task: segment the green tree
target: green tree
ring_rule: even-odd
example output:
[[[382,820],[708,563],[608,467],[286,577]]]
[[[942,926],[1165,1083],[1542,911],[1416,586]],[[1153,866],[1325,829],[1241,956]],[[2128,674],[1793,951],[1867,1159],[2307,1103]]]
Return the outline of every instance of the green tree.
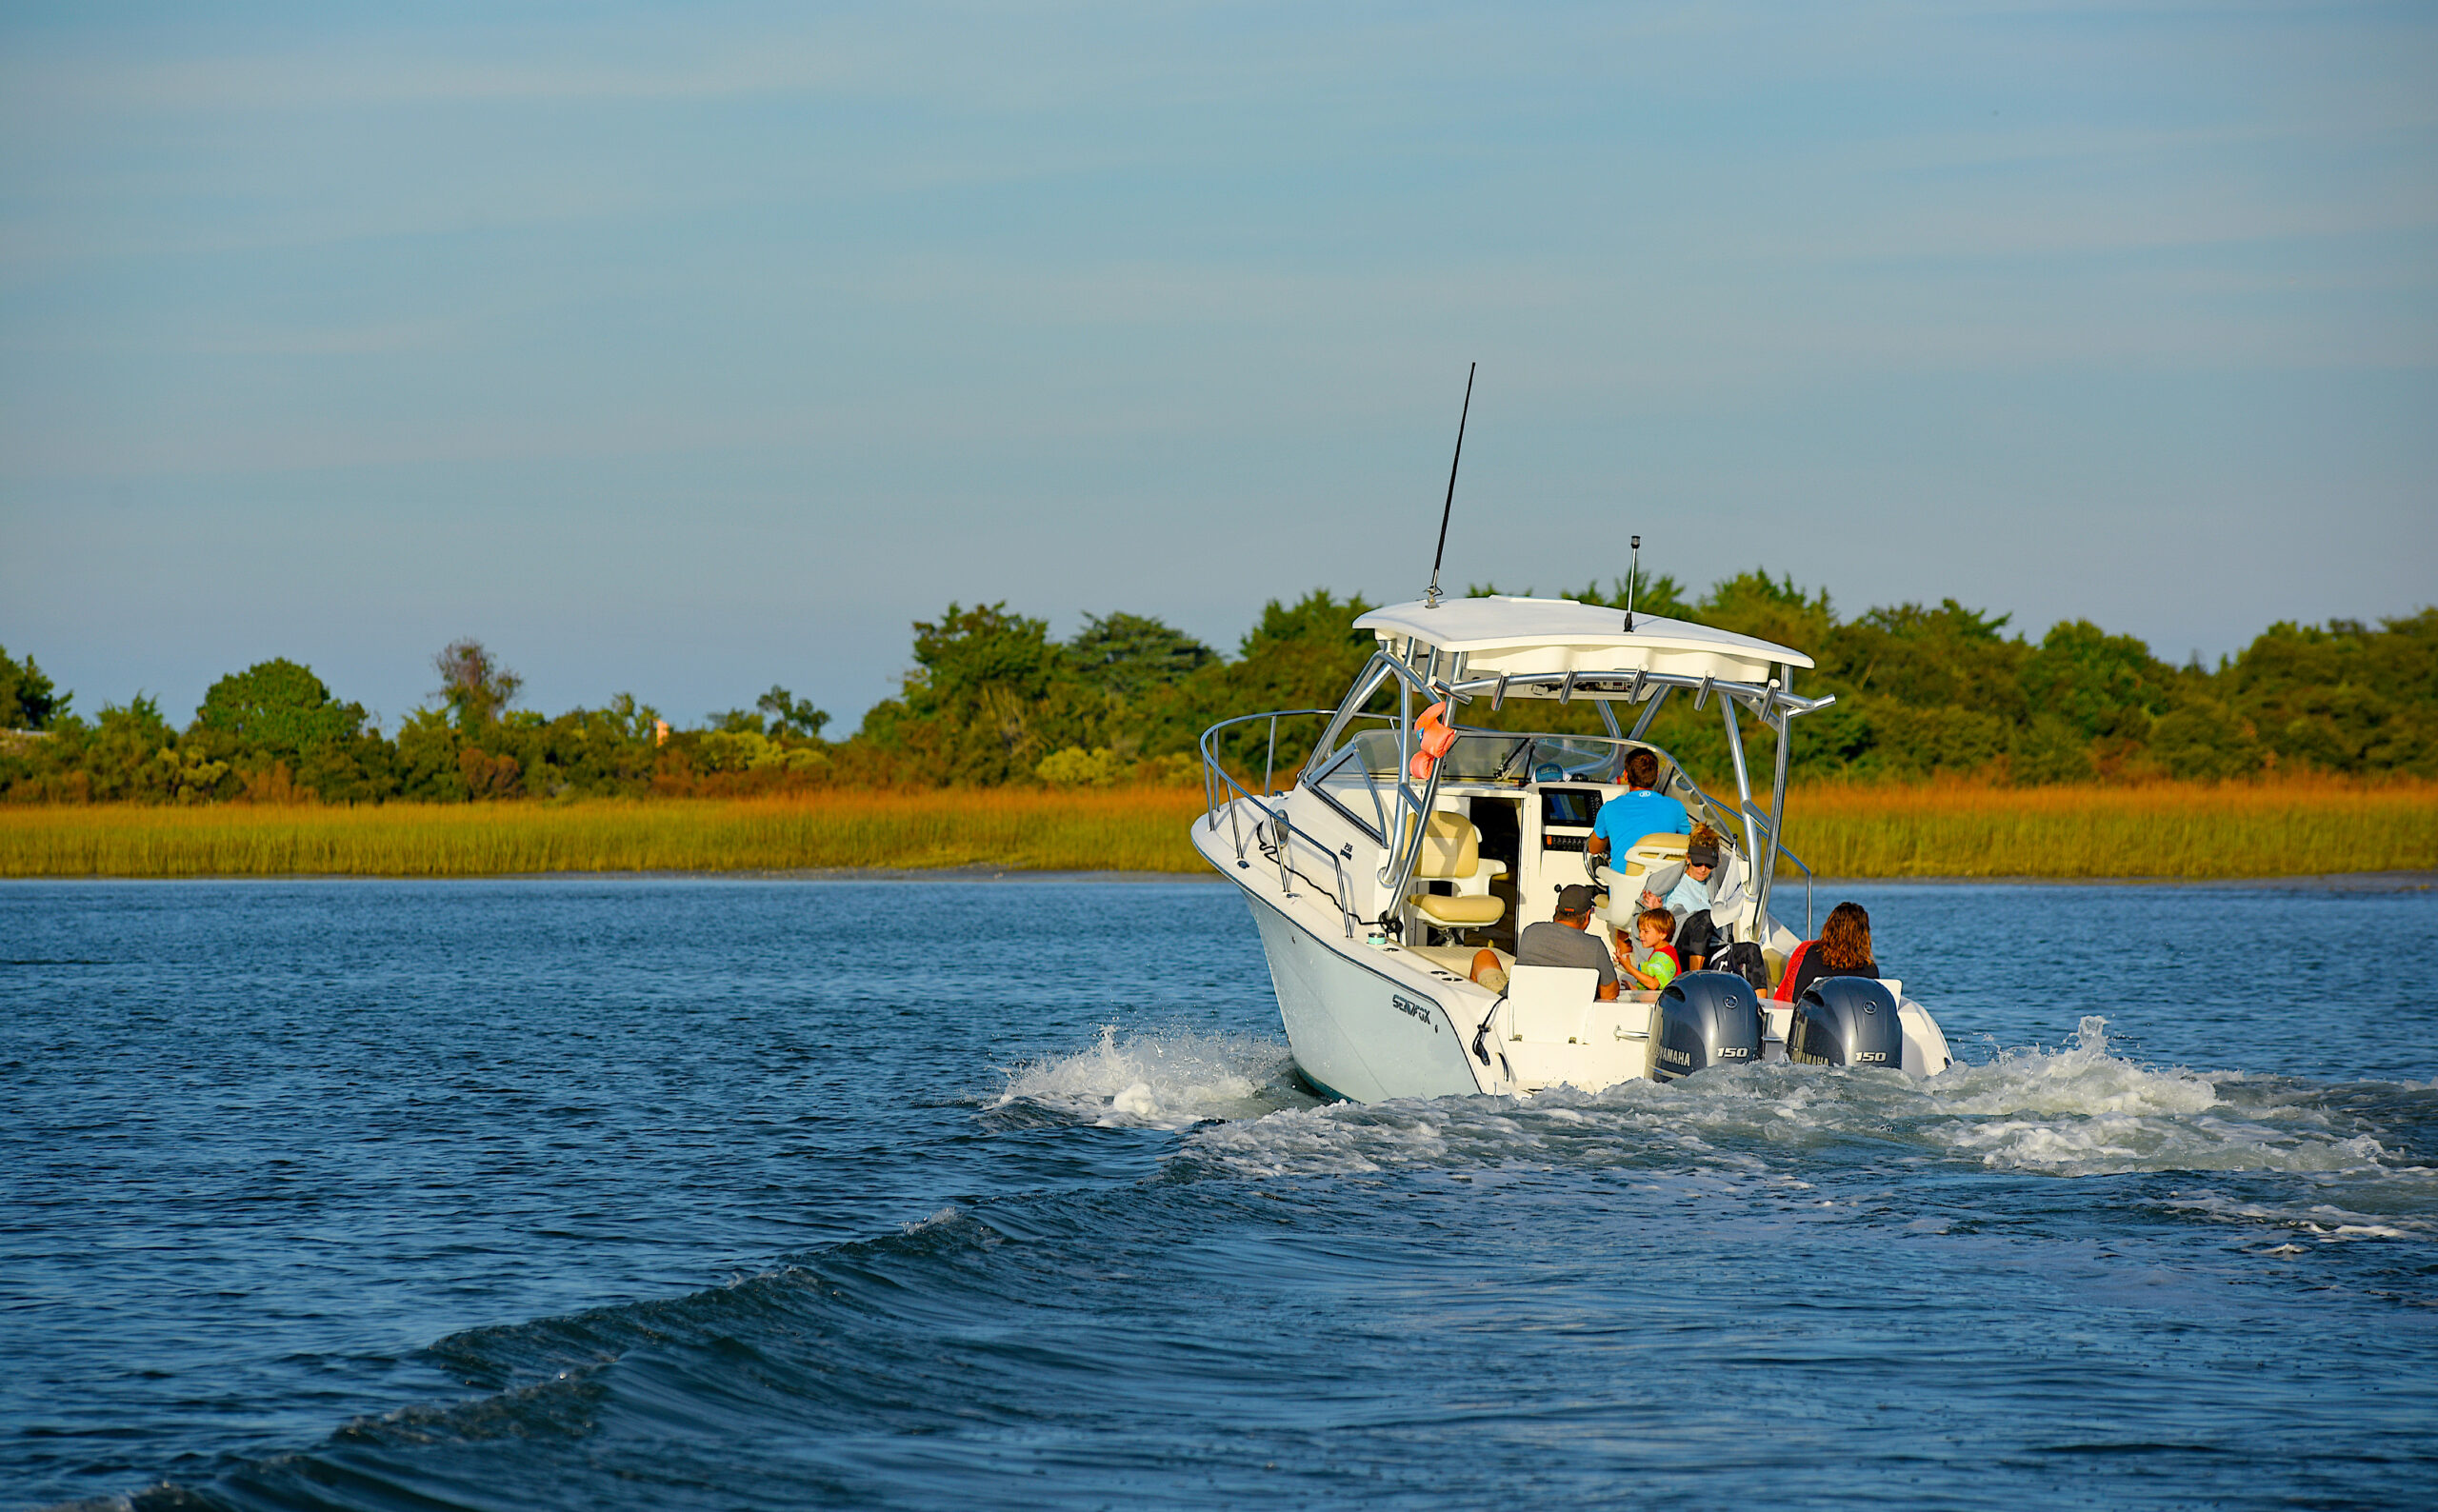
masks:
[[[2030,647],[2003,634],[2010,616],[1991,616],[1948,599],[1932,609],[1914,604],[1874,608],[1828,635],[1827,655],[1818,655],[1824,681],[1835,692],[1879,695],[1913,708],[1963,706],[1988,711],[2015,724],[2028,715],[2020,674]]]
[[[416,800],[433,802],[464,802],[469,794],[458,762],[463,741],[461,733],[443,709],[418,708],[401,724],[394,743],[402,796]]]
[[[360,705],[339,703],[309,667],[284,659],[272,659],[215,681],[196,713],[194,728],[225,735],[245,754],[283,759],[292,764],[328,745],[350,739],[360,732],[366,714]]]
[[[1757,568],[1722,580],[1694,607],[1689,617],[1701,624],[1783,645],[1817,659],[1838,623],[1826,588],[1809,595],[1795,586],[1790,574],[1772,580],[1765,569]]]
[[[210,688],[184,741],[194,771],[206,764],[223,766],[249,790],[300,788],[331,803],[379,802],[398,791],[395,748],[366,726],[366,712],[360,704],[339,702],[309,667],[281,657],[219,679]]]
[[[1088,686],[1120,698],[1134,699],[1152,689],[1176,685],[1217,660],[1216,653],[1204,644],[1152,617],[1114,611],[1106,617],[1086,614],[1084,627],[1067,646],[1076,675]]]
[[[1065,672],[1069,688],[1076,687],[1060,647],[1049,640],[1047,621],[1008,613],[1004,602],[966,607],[952,602],[939,620],[914,623],[915,668],[905,677],[902,700],[885,702],[865,716],[865,736],[935,780],[989,786],[1029,775],[1034,764],[1069,734],[1077,712],[1069,699],[1053,708],[1053,690]]]
[[[78,767],[89,777],[90,798],[97,801],[163,801],[173,795],[172,768],[160,759],[176,747],[176,733],[161,716],[156,702],[139,693],[125,706],[105,706],[94,726],[87,732],[76,754]]]
[[[775,683],[770,689],[756,700],[756,708],[769,719],[769,732],[774,735],[792,734],[810,740],[819,740],[822,731],[830,721],[831,715],[804,700],[797,699],[787,689]]]
[[[2260,744],[2282,763],[2345,772],[2405,771],[2438,776],[2438,608],[2426,608],[2413,616],[2385,620],[2374,629],[2358,621],[2335,619],[2319,627],[2281,622],[2263,631],[2214,682],[2236,717],[2254,727]]]
[[[2107,736],[2139,739],[2148,734],[2152,720],[2168,707],[2176,679],[2175,670],[2153,657],[2145,642],[2128,635],[2110,635],[2086,619],[2055,624],[2024,663],[2021,681],[2030,706],[2079,728],[2086,740]]]
[[[72,695],[56,693],[51,680],[42,672],[30,653],[21,660],[13,659],[0,646],[0,730],[14,729],[41,731],[50,728],[53,721],[68,714]]]
[[[497,719],[510,706],[523,686],[523,678],[504,666],[479,641],[469,638],[452,642],[434,657],[434,666],[443,681],[439,695],[463,731],[476,730]]]
[[[2197,696],[2163,715],[2152,724],[2148,739],[2149,749],[2162,769],[2178,778],[2221,779],[2250,775],[2262,766],[2263,751],[2253,727],[2221,700]]]

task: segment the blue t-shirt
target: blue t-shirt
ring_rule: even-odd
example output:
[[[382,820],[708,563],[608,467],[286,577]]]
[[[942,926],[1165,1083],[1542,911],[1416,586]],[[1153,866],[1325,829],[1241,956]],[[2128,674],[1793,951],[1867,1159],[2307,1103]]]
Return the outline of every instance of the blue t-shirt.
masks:
[[[1664,832],[1689,834],[1689,823],[1681,803],[1650,789],[1630,790],[1605,802],[1595,818],[1594,836],[1608,840],[1611,857],[1621,857],[1627,848],[1646,834]]]

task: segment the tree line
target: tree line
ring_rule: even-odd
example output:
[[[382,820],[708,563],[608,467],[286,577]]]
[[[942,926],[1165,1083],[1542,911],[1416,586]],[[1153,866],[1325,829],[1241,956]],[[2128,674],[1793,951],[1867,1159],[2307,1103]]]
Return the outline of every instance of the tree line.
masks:
[[[1272,600],[1229,657],[1150,615],[1090,615],[1069,640],[1003,604],[961,606],[913,625],[912,668],[849,736],[828,739],[830,716],[776,685],[749,709],[721,710],[681,729],[629,695],[551,716],[517,706],[523,682],[479,641],[455,642],[433,658],[439,688],[388,733],[298,663],[277,658],[218,679],[183,728],[141,694],[85,719],[30,657],[0,653],[0,791],[16,803],[457,802],[580,796],[731,795],[824,786],[1045,785],[1085,786],[1198,781],[1197,736],[1232,714],[1333,705],[1375,646],[1349,625],[1369,605],[1318,588],[1296,601]],[[1796,690],[1838,703],[1798,723],[1790,767],[1799,779],[1915,780],[1943,775],[2013,785],[2242,778],[2294,771],[2438,777],[2438,607],[2379,622],[2277,623],[2215,667],[2164,663],[2142,641],[2078,620],[2055,624],[2036,642],[2008,630],[2009,620],[1948,600],[1838,614],[1828,593],[1756,570],[1722,580],[1697,598],[1666,574],[1634,587],[1636,611],[1687,619],[1807,649],[1817,663]],[[1706,782],[1726,772],[1726,740],[1717,714],[1673,699],[1649,732]],[[1517,700],[1494,717],[1477,703],[1465,717],[1503,726],[1598,730],[1589,706]],[[1241,726],[1222,751],[1240,769],[1258,770],[1269,756],[1266,726]],[[1320,723],[1282,725],[1276,759],[1289,771]],[[1627,583],[1569,595],[1622,607]]]

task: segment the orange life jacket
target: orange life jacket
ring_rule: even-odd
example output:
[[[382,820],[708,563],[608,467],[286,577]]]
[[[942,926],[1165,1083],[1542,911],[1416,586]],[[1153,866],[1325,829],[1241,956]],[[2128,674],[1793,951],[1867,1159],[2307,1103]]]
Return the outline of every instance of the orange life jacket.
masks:
[[[1414,781],[1423,782],[1428,780],[1437,761],[1450,749],[1458,738],[1458,732],[1443,722],[1449,706],[1444,700],[1428,706],[1418,718],[1416,726],[1418,740],[1416,751],[1409,765],[1409,773]]]

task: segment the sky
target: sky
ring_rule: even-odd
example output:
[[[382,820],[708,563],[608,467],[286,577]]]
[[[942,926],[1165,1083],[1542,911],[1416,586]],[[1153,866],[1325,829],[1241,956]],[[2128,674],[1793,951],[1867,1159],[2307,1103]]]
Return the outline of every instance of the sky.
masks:
[[[216,677],[276,655],[303,662],[392,726],[437,687],[430,656],[458,636],[483,639],[550,712],[630,691],[684,724],[783,684],[852,725],[909,667],[911,621],[994,600],[1072,634],[1085,613],[1153,613],[1230,652],[1265,601],[1317,587],[1405,600],[1425,587],[1468,365],[1479,364],[1443,580],[1551,593],[1622,575],[1636,532],[1649,566],[1696,587],[1756,566],[1828,590],[1840,611],[1953,596],[2032,635],[2076,616],[2142,637],[2169,661],[2235,652],[2270,621],[2403,615],[2438,600],[2438,18],[2428,5],[17,5],[0,12],[0,647],[35,657],[88,714],[143,691],[182,721]]]

